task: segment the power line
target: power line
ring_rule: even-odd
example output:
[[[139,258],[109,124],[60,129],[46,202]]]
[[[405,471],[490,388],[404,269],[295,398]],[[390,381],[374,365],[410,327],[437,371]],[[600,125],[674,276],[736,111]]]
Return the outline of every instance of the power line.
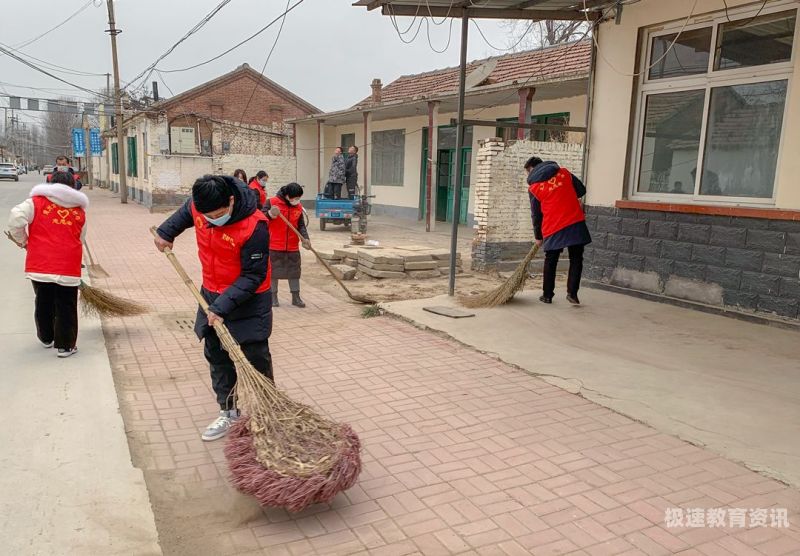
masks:
[[[158,70],[164,73],[174,73],[188,71],[208,64],[222,57],[243,45],[256,37],[268,29],[283,18],[290,12],[304,2],[304,0],[299,0],[294,4],[285,10],[284,13],[278,16],[263,27],[245,39],[228,49],[218,55],[207,60],[187,67],[178,69],[164,69]]]
[[[161,55],[151,64],[126,84],[124,88],[128,88],[132,84],[147,74],[148,79],[156,67],[158,63],[168,56],[181,44],[201,29],[220,11],[232,0],[222,0],[214,9],[205,16],[196,24],[182,37]]]
[[[52,71],[57,71],[58,73],[62,73],[79,76],[94,77],[100,76],[105,77],[106,73],[99,73],[85,72],[64,67],[38,58],[1,42],[0,43],[0,47],[3,47],[10,51],[16,52],[18,54],[38,62]]]
[[[72,83],[53,74],[39,67],[34,64],[10,51],[2,46],[0,46],[0,52],[4,53],[12,58],[37,71],[41,73],[77,89],[87,92],[93,95],[102,96],[108,98],[113,98],[109,96]]]
[[[14,48],[23,48],[39,40],[51,32],[57,29],[65,24],[87,9],[90,6],[94,3],[94,0],[90,0],[75,12],[65,19],[60,21],[58,24],[37,36],[21,43],[16,44]]]

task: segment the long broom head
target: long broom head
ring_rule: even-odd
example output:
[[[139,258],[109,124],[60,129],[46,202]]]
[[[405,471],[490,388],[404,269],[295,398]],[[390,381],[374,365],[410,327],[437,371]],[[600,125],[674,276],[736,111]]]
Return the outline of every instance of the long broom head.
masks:
[[[82,282],[80,286],[80,291],[82,303],[82,310],[85,315],[94,315],[108,317],[121,317],[141,315],[148,311],[147,307],[137,302],[120,297],[98,288],[94,287]]]
[[[498,306],[506,303],[512,299],[516,293],[523,288],[528,277],[528,265],[535,256],[538,251],[538,245],[534,245],[525,258],[517,267],[512,275],[502,284],[493,290],[480,294],[472,296],[460,296],[458,300],[464,307],[471,308],[489,308]]]
[[[296,513],[311,504],[330,501],[338,493],[351,487],[355,482],[361,470],[360,443],[356,434],[349,425],[335,423],[323,417],[307,406],[292,400],[276,388],[274,383],[252,367],[230,336],[226,332],[218,335],[235,364],[237,371],[236,396],[246,416],[236,422],[228,436],[225,452],[231,474],[231,481],[238,490],[256,498],[261,505],[283,507]]]

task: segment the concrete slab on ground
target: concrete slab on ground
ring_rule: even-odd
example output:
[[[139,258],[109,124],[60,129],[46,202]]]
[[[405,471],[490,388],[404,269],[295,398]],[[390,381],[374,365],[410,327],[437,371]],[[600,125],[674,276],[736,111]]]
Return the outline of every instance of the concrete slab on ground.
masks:
[[[553,384],[581,394],[589,399],[689,441],[703,445],[731,459],[798,487],[800,483],[800,350],[800,333],[596,290],[584,290],[581,295],[583,306],[575,307],[558,297],[550,307],[537,302],[538,292],[522,292],[508,305],[492,309],[477,309],[475,319],[451,319],[423,311],[425,305],[458,305],[448,296],[382,304],[388,312],[446,334],[459,341],[522,368]]]
[[[80,322],[79,353],[68,360],[57,360],[54,350],[43,349],[36,339],[33,318],[33,290],[23,274],[24,253],[5,239],[0,244],[0,279],[4,286],[0,295],[5,317],[0,322],[0,351],[3,355],[0,401],[4,423],[0,435],[2,474],[0,478],[0,511],[3,515],[0,536],[3,540],[3,553],[33,555],[146,555],[161,554],[148,493],[141,470],[133,467],[99,319],[82,318]],[[25,198],[34,181],[28,175],[17,184],[4,188],[0,196],[0,212],[5,216],[12,205]]]

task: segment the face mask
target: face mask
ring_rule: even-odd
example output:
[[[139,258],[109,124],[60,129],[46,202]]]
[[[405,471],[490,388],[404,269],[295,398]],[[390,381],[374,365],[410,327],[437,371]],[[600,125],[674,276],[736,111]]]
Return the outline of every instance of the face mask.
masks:
[[[226,224],[230,220],[231,216],[230,212],[216,218],[210,218],[204,214],[204,218],[211,224],[215,226],[222,226]]]
[[[259,184],[260,184],[262,188],[266,186],[267,182],[267,180],[263,179],[261,180],[259,180]]]
[[[292,206],[298,206],[300,203],[300,199],[291,199],[293,200],[289,200],[289,204]]]
[[[57,169],[58,171],[63,172],[67,172],[68,170],[68,166],[58,166]]]

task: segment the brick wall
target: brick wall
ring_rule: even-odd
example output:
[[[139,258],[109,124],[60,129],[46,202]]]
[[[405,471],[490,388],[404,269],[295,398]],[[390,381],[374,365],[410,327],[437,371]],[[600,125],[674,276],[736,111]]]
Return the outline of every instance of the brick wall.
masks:
[[[474,180],[475,205],[474,210],[475,230],[472,248],[472,268],[476,270],[502,269],[516,264],[530,249],[533,238],[530,206],[523,165],[532,156],[538,156],[544,160],[554,160],[578,176],[582,176],[583,146],[579,144],[524,141],[518,141],[507,144],[497,138],[483,141],[478,150]]]
[[[586,206],[587,221],[594,241],[586,251],[586,278],[628,288],[719,306],[770,313],[793,319],[800,318],[800,222],[724,216],[704,215]]]

